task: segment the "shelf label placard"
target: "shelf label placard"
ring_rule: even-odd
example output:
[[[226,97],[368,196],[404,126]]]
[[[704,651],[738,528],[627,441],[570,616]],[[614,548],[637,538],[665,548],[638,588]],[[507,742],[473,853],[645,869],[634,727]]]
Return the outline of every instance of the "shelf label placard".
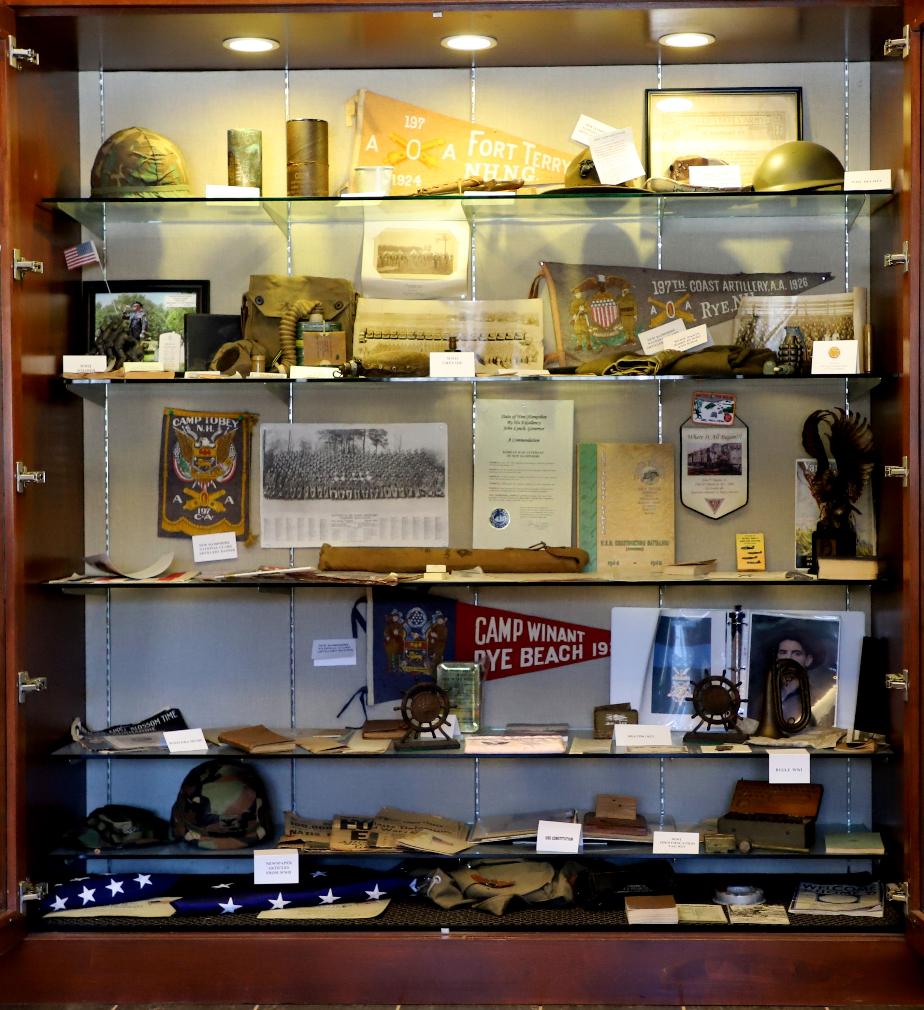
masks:
[[[211,534],[197,534],[192,536],[193,558],[196,563],[201,563],[222,560],[232,560],[238,558],[237,542],[234,532],[224,532]]]
[[[652,850],[653,854],[665,854],[669,855],[686,854],[699,855],[700,837],[698,832],[670,831],[653,831],[653,837]]]
[[[254,884],[299,884],[299,852],[295,849],[266,849],[254,851]]]
[[[170,754],[187,753],[207,753],[208,745],[201,728],[188,729],[171,731],[164,731],[163,736]]]
[[[613,724],[613,740],[616,745],[630,749],[634,747],[657,747],[661,746],[670,747],[672,743],[669,725],[637,724]]]
[[[536,852],[541,853],[579,853],[582,839],[582,825],[578,823],[539,820],[538,825]]]
[[[768,782],[773,783],[810,783],[810,755],[807,750],[795,748],[771,751],[768,756],[769,764]]]

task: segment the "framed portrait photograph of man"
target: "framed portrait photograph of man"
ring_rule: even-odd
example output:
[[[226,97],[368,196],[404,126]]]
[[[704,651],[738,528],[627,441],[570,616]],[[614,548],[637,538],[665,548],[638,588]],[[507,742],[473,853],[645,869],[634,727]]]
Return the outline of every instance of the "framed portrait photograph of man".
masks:
[[[209,280],[155,281],[151,280],[85,281],[83,291],[88,353],[107,356],[107,369],[121,368],[126,362],[162,362],[164,366],[179,370],[184,366],[182,348],[185,315],[209,311]]]

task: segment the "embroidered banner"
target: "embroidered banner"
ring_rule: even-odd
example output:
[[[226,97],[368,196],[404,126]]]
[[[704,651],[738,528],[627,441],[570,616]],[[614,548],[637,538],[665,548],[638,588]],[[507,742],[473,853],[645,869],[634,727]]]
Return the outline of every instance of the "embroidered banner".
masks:
[[[161,434],[159,536],[189,536],[204,533],[233,532],[239,540],[249,537],[249,507],[250,445],[254,415],[243,413],[200,413],[165,407]]]
[[[367,687],[372,705],[398,699],[415,683],[433,678],[439,662],[458,660],[479,662],[487,681],[609,657],[610,629],[594,628],[553,619],[467,604],[441,597],[372,593],[372,618],[369,628]]]
[[[452,117],[362,89],[351,103],[357,121],[352,166],[393,166],[392,195],[413,194],[418,189],[477,176],[485,180],[506,180],[521,179],[530,184],[562,183],[566,169],[575,154],[548,147],[504,132]]]

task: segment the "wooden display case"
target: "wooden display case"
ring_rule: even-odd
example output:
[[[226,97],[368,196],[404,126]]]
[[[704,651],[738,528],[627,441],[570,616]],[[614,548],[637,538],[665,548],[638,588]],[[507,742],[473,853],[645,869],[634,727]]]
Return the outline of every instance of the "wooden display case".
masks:
[[[331,3],[309,10],[253,1],[245,7],[58,3],[0,7],[0,376],[3,393],[3,746],[0,945],[4,1000],[387,1003],[482,1003],[756,1004],[921,1003],[921,928],[920,469],[921,29],[924,4],[912,2],[593,4],[404,5]],[[717,271],[834,270],[833,290],[869,288],[875,374],[852,377],[726,379],[751,427],[752,499],[744,512],[715,523],[677,507],[678,553],[712,552],[733,569],[735,531],[765,530],[772,570],[790,569],[792,468],[804,416],[820,406],[846,405],[872,417],[879,453],[879,552],[893,560],[894,577],[879,583],[572,580],[448,580],[439,591],[465,601],[607,627],[613,606],[863,612],[868,634],[887,640],[880,692],[891,712],[886,753],[813,757],[812,778],[826,789],[818,827],[867,822],[886,838],[886,858],[859,862],[824,854],[702,855],[673,862],[692,881],[871,869],[905,894],[905,917],[892,902],[886,928],[644,929],[596,919],[469,921],[324,930],[50,929],[28,916],[30,889],[76,865],[112,872],[145,859],[66,862],[54,851],[63,827],[104,802],[142,802],[164,815],[191,760],[161,755],[92,759],[62,745],[75,715],[94,726],[129,720],[177,703],[195,724],[258,721],[284,728],[328,722],[354,686],[319,674],[304,643],[346,628],[357,588],[186,585],[65,591],[46,584],[79,568],[83,555],[106,549],[133,563],[162,552],[154,525],[158,427],[165,407],[252,410],[264,421],[444,421],[449,431],[450,541],[471,543],[472,420],[484,399],[573,400],[577,441],[666,441],[673,445],[699,379],[672,377],[381,381],[358,384],[61,381],[61,355],[85,350],[79,273],[65,271],[62,250],[92,236],[104,253],[112,279],[209,277],[213,312],[234,313],[251,272],[357,277],[364,224],[412,218],[463,220],[472,234],[468,298],[523,296],[539,259]],[[802,86],[806,137],[827,145],[853,168],[891,168],[894,192],[703,195],[605,194],[393,200],[286,200],[283,132],[286,117],[321,116],[332,124],[332,182],[347,175],[350,143],[341,108],[363,86],[563,147],[579,112],[633,126],[642,147],[644,89],[721,86]],[[641,796],[646,813],[687,822],[725,812],[735,779],[763,777],[766,757],[662,754],[522,759],[391,755],[378,761],[277,755],[257,759],[276,807],[316,817],[383,802],[468,819],[506,809],[579,805],[616,784]],[[89,198],[89,167],[102,137],[131,124],[162,130],[188,154],[194,191],[224,179],[224,129],[260,124],[264,130],[265,195],[258,201],[100,201]],[[593,706],[608,701],[609,663],[598,659],[561,673],[497,681],[485,704],[486,723],[562,720],[590,732]],[[220,47],[223,37],[256,33],[282,39],[282,49],[248,64]],[[471,61],[440,48],[439,39],[463,28],[497,36],[498,47]],[[713,48],[677,55],[655,44],[665,30],[696,27],[717,35]],[[311,564],[315,552],[242,546],[239,566]],[[217,861],[158,851],[147,862],[206,873]],[[192,565],[189,544],[176,540],[175,569]],[[886,675],[903,672],[905,689],[885,692]],[[247,873],[247,859],[219,863]]]

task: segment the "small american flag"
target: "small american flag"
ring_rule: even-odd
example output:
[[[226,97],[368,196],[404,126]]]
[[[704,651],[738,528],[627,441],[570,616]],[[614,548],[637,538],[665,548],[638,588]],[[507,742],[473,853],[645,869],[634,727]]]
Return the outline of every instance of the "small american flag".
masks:
[[[69,270],[76,269],[89,264],[100,263],[100,258],[96,247],[94,241],[87,241],[75,246],[65,249],[64,254],[66,265]]]

